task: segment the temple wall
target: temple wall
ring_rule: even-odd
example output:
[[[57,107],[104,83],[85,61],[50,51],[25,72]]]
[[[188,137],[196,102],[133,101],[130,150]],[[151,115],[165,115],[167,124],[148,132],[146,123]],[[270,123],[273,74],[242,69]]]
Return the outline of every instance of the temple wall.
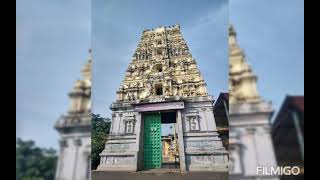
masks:
[[[228,153],[222,145],[222,141],[218,136],[216,129],[215,121],[212,110],[213,107],[211,98],[207,99],[194,99],[189,102],[186,102],[184,109],[176,111],[181,113],[181,119],[177,115],[177,127],[178,137],[183,136],[183,138],[178,138],[179,144],[184,148],[179,150],[182,155],[180,158],[182,169],[184,171],[183,166],[188,171],[228,171]],[[101,161],[98,170],[107,171],[133,171],[142,170],[143,166],[143,137],[143,126],[142,113],[133,111],[134,108],[130,107],[125,108],[120,107],[113,110],[112,128],[104,150],[100,153]],[[125,122],[131,119],[134,123],[134,130],[131,134],[126,134],[126,129]],[[181,121],[181,135],[179,136],[179,124]]]
[[[230,131],[230,157],[233,157],[232,161],[234,166],[231,170],[231,175],[232,179],[238,179],[233,177],[233,176],[239,173],[243,179],[243,177],[257,177],[257,166],[277,166],[272,141],[270,135],[270,125],[269,118],[272,113],[271,104],[264,102],[258,103],[244,103],[230,106],[230,119],[229,123]],[[262,177],[258,178],[274,180],[279,178],[274,176]],[[237,139],[236,143],[233,141]]]
[[[96,170],[113,171],[137,171],[138,167],[137,166],[138,159],[139,145],[138,134],[140,134],[140,122],[142,121],[137,119],[139,116],[137,112],[134,112],[132,107],[128,109],[124,110],[120,108],[117,110],[113,111],[111,131],[106,143],[105,148],[100,154],[101,157],[100,164]],[[125,123],[128,119],[133,121],[133,127],[132,133],[126,133]]]
[[[62,135],[60,143],[60,150],[57,169],[56,176],[56,180],[71,180],[75,179],[80,180],[90,180],[90,163],[91,163],[89,158],[91,154],[91,138],[90,133],[84,133],[82,134],[76,133],[74,134]]]
[[[184,132],[184,138],[186,165],[188,171],[228,171],[228,158],[226,149],[222,146],[222,142],[218,135],[216,129],[216,125],[212,109],[213,105],[212,106],[213,101],[209,100],[210,101],[200,101],[190,102],[186,103],[186,107],[183,112]],[[196,130],[192,130],[190,123],[190,118],[195,117],[193,116],[198,116],[199,126]]]

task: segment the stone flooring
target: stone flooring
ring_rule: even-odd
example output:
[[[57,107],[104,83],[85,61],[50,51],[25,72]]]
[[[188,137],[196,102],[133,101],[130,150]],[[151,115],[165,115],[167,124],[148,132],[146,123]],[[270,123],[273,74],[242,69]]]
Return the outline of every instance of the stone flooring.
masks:
[[[169,172],[167,171],[153,171],[131,172],[112,172],[96,171],[92,171],[92,176],[91,180],[228,180],[230,175],[226,172],[204,172],[190,173],[186,173],[182,174],[174,171]]]

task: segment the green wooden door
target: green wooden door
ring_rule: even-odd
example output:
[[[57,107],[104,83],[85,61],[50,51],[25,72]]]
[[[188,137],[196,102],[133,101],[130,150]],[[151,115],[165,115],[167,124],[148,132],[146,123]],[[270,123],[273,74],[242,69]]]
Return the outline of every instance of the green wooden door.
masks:
[[[158,113],[153,113],[151,114],[146,114],[144,117],[144,169],[152,169],[161,168],[162,158],[162,153],[161,132],[161,115]]]

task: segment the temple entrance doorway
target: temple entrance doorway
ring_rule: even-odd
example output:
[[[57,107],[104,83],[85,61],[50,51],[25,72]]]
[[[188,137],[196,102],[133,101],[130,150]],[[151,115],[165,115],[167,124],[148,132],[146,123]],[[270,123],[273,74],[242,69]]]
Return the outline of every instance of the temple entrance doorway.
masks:
[[[156,112],[144,113],[144,146],[144,156],[143,166],[145,170],[152,169],[179,169],[180,167],[178,140],[176,120],[176,111],[162,111],[160,112]]]
[[[161,132],[162,152],[162,168],[169,169],[179,169],[180,162],[179,157],[178,136],[177,124],[176,117],[176,111],[172,111],[174,112],[162,112],[161,115]]]

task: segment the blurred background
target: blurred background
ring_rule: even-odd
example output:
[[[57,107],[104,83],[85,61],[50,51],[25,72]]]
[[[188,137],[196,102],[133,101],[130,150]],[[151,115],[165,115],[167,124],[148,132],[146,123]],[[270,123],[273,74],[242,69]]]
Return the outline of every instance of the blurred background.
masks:
[[[80,71],[87,61],[88,50],[91,46],[91,9],[91,2],[86,0],[70,0],[66,1],[34,0],[25,1],[17,0],[16,25],[16,45],[16,123],[17,150],[16,160],[17,164],[16,171],[17,179],[32,177],[41,179],[53,179],[55,170],[54,169],[59,148],[59,134],[53,127],[58,118],[68,110],[68,93],[72,90],[74,82],[81,78]],[[258,1],[252,0],[229,0],[229,20],[236,30],[238,43],[245,52],[247,61],[252,67],[253,71],[258,77],[258,90],[261,97],[266,100],[273,102],[274,116],[270,119],[274,122],[283,104],[284,109],[291,104],[290,108],[295,107],[300,111],[305,110],[300,100],[294,100],[288,96],[287,103],[284,103],[287,95],[297,95],[304,96],[304,0],[286,0],[278,1],[262,0]],[[295,146],[301,151],[302,136],[296,134],[299,146]],[[29,161],[38,157],[43,160]],[[103,113],[105,109],[100,109],[99,112]],[[135,46],[131,46],[132,53]],[[193,43],[187,39],[188,44]],[[299,132],[295,128],[294,132]]]
[[[73,85],[76,80],[81,78],[80,72],[87,59],[90,46],[91,36],[91,16],[90,1],[86,0],[50,1],[52,0],[33,0],[27,1],[21,0],[17,0],[17,16],[16,23],[17,27],[16,34],[17,39],[16,46],[17,75],[16,82],[17,87],[16,91],[17,103],[16,101],[17,128],[17,136],[25,140],[31,139],[36,141],[39,146],[57,148],[58,146],[58,133],[52,128],[58,117],[66,111],[69,105],[68,94],[72,89]]]
[[[283,0],[279,1],[261,0],[257,1],[251,0],[229,0],[229,20],[236,30],[238,42],[245,53],[247,61],[258,76],[258,89],[261,95],[264,99],[272,101],[274,109],[278,111],[286,95],[304,95],[304,0]]]
[[[253,179],[265,175],[262,179],[304,179],[304,0],[290,0],[275,1],[263,0],[259,1],[245,0],[229,0],[229,19],[232,29],[229,35],[230,57],[230,91],[229,108],[230,179]],[[273,166],[298,166],[300,170],[299,176],[271,176],[267,174]],[[257,173],[257,166],[266,168],[268,172]],[[242,64],[242,72],[237,70],[238,64]],[[256,90],[251,86],[257,86]],[[252,96],[254,93],[257,97]]]
[[[22,140],[17,140],[16,173],[16,179],[44,179],[49,180],[54,178],[57,156],[59,148],[59,134],[53,127],[58,118],[68,110],[69,102],[68,93],[73,89],[73,85],[77,79],[81,78],[80,70],[87,61],[91,38],[91,3],[87,0],[69,0],[65,1],[61,0],[31,0],[27,1],[21,0],[17,0],[16,10],[16,122],[16,137]]]

